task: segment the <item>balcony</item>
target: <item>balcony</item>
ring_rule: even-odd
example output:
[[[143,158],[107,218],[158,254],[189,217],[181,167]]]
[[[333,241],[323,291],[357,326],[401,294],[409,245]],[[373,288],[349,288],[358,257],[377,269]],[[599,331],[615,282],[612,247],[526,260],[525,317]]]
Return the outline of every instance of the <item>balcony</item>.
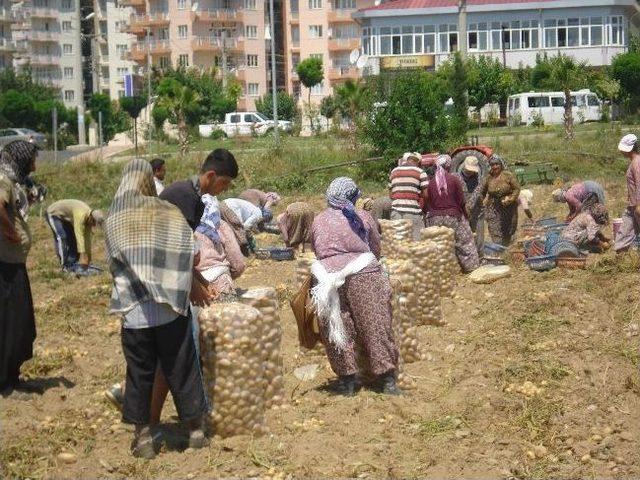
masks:
[[[60,57],[51,55],[43,54],[29,54],[29,62],[31,65],[46,66],[52,65],[57,67],[60,63]]]
[[[160,12],[153,12],[155,13],[143,14],[135,14],[131,15],[128,27],[126,32],[136,33],[146,28],[158,26],[168,26],[170,21],[169,18],[168,13]]]
[[[293,51],[299,51],[300,49],[300,41],[298,40],[292,40],[290,44],[290,50]]]
[[[59,17],[59,12],[57,9],[44,7],[32,7],[30,10],[30,15],[32,18],[55,19]]]
[[[328,40],[328,46],[330,51],[341,51],[352,50],[360,47],[360,38],[333,38]]]
[[[144,41],[134,43],[129,51],[123,55],[123,60],[132,60],[137,62],[141,62],[145,61],[148,53],[152,55],[167,54],[171,53],[171,49],[169,40],[161,40],[157,41],[148,42]]]
[[[58,42],[60,38],[60,32],[55,32],[39,30],[33,30],[27,34],[28,39],[29,39],[33,42]]]
[[[242,20],[242,12],[236,9],[205,9],[203,10],[197,10],[195,14],[198,21],[209,22],[216,22],[229,21],[238,22]]]
[[[0,23],[5,23],[12,22],[13,20],[13,15],[11,10],[6,8],[0,8]]]
[[[350,80],[357,80],[359,77],[359,73],[356,67],[350,66],[343,66],[341,67],[334,67],[329,69],[328,73],[328,77],[331,82],[336,82]]]
[[[145,6],[145,0],[121,0],[118,5],[125,6],[138,7]]]
[[[299,12],[290,12],[289,15],[289,23],[293,25],[295,25],[299,24]]]
[[[0,38],[0,52],[12,52],[17,50],[15,42],[13,40],[5,38]]]
[[[197,37],[192,40],[192,47],[194,51],[198,51],[221,52],[223,47],[222,38],[220,37]],[[227,38],[224,42],[224,47],[228,52],[235,51],[244,51],[244,39]]]
[[[352,14],[357,11],[354,9],[333,9],[328,12],[328,23],[345,23],[354,22],[353,17],[352,19]]]

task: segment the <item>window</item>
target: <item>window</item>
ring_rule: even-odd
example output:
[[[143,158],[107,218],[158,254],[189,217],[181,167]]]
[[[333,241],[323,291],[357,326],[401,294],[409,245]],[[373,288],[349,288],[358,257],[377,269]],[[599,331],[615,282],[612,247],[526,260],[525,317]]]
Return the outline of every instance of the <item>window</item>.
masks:
[[[602,31],[603,25],[603,21],[602,17],[590,17],[590,45],[597,46],[602,45],[603,41],[603,36]]]
[[[230,123],[240,123],[241,119],[241,115],[236,114],[230,116]]]
[[[319,53],[313,53],[315,54],[310,54],[310,58],[313,58],[317,59],[321,61],[323,61],[323,54]]]
[[[489,35],[487,23],[473,23],[468,25],[468,38],[467,43],[469,51],[483,51],[488,50],[488,35]]]
[[[436,49],[435,27],[431,25],[423,27],[423,53],[435,53]]]
[[[350,39],[359,38],[359,31],[357,25],[348,23],[346,24],[336,24],[332,29],[331,38],[339,38]]]
[[[245,114],[244,117],[244,122],[249,123],[256,123],[261,121],[256,115],[250,114]],[[253,84],[256,85],[258,84]]]
[[[622,17],[610,17],[606,23],[602,17],[584,17],[582,18],[554,19],[545,20],[544,25],[544,46],[547,48],[589,46],[600,46],[605,44],[605,37],[604,32],[606,32],[607,43],[611,45],[624,45],[623,21]]]
[[[168,27],[164,27],[159,30],[158,36],[160,40],[169,40],[170,38],[170,31]]]
[[[550,103],[549,101],[549,97],[545,97],[539,96],[541,97],[528,97],[528,106],[531,108],[536,108],[549,107]]]
[[[356,9],[356,0],[334,0],[334,9],[340,10],[341,9]]]
[[[117,76],[119,77],[123,77],[128,74],[128,68],[126,67],[118,67],[117,70]]]
[[[126,44],[117,44],[116,47],[116,51],[119,57],[125,54],[128,50],[128,45]]]
[[[160,57],[159,62],[160,67],[164,69],[168,68],[172,65],[171,64],[170,58],[165,56],[166,57]]]
[[[610,17],[609,34],[609,45],[623,45],[623,17],[616,16],[614,17]]]
[[[72,22],[70,21],[63,21],[62,24],[62,31],[66,32],[70,32],[72,29]]]
[[[180,54],[178,58],[178,65],[184,67],[190,66],[189,65],[189,55],[187,54]]]
[[[118,98],[123,98],[125,95],[125,91],[123,90],[118,90],[117,92]]]
[[[186,39],[188,34],[188,26],[186,25],[179,25],[178,28],[178,38],[181,39]]]
[[[291,29],[291,33],[292,45],[295,46],[299,46],[300,38],[300,33],[299,26],[292,26]]]
[[[68,102],[71,102],[75,100],[75,92],[72,90],[65,90],[64,93],[64,100]]]
[[[551,106],[556,107],[564,107],[565,101],[564,102],[564,97],[551,97]]]
[[[246,25],[245,28],[245,37],[250,38],[257,38],[257,26],[253,25]]]
[[[312,87],[311,88],[311,94],[314,95],[322,95],[323,93],[323,84],[322,82]]]
[[[74,78],[74,74],[73,69],[72,67],[64,67],[64,79],[69,80]]]
[[[322,38],[322,25],[310,25],[309,28],[309,34],[310,38]]]
[[[258,55],[250,54],[248,54],[246,58],[246,63],[248,67],[258,67]]]
[[[62,0],[61,5],[62,10],[72,10],[73,8],[73,0]]]
[[[588,95],[587,98],[587,102],[588,106],[600,106],[600,103],[595,95]]]
[[[299,1],[297,0],[291,0],[290,3],[290,7],[291,13],[293,13],[297,14],[299,11]]]
[[[245,0],[244,3],[244,8],[248,10],[256,10],[256,0]]]
[[[492,22],[490,31],[491,49],[496,50],[500,50],[504,48],[506,50],[535,49],[539,48],[539,24],[538,20],[517,20],[515,21],[502,23],[498,22]]]
[[[63,44],[63,51],[64,55],[73,55],[73,48],[72,44]]]
[[[458,47],[458,40],[457,25],[439,25],[438,29],[439,47],[439,51],[443,53],[453,52],[457,51]]]
[[[187,8],[186,1],[187,0],[177,0],[177,8],[180,10],[184,10]]]
[[[322,0],[308,0],[309,2],[309,9],[322,9]]]
[[[257,83],[248,83],[247,90],[247,94],[250,96],[258,96],[259,94],[259,84]]]

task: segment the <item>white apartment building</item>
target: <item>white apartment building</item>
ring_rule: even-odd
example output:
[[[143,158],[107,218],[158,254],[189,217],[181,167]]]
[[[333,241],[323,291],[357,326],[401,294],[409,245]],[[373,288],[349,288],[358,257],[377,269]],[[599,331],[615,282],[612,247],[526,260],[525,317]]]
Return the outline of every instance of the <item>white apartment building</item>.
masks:
[[[630,33],[637,30],[640,23],[640,9],[637,0],[467,0],[467,46],[470,55],[484,55],[497,58],[510,68],[534,65],[538,54],[554,55],[561,52],[593,66],[609,65],[613,57],[627,49]],[[393,0],[356,12],[354,16],[362,26],[362,53],[369,56],[370,71],[374,74],[383,69],[395,69],[413,65],[434,69],[452,53],[458,49],[458,0]]]

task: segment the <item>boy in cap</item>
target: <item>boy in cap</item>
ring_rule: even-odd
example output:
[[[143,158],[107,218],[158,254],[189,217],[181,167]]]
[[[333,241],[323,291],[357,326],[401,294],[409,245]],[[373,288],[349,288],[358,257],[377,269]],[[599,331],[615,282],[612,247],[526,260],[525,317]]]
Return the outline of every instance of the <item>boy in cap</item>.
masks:
[[[428,178],[426,173],[418,166],[422,155],[414,152],[408,152],[403,155],[398,166],[391,171],[389,179],[389,188],[392,205],[391,220],[406,219],[411,220],[413,227],[412,237],[416,241],[420,239],[420,232],[425,226],[422,208],[426,200],[426,190],[428,183]]]
[[[637,136],[633,134],[627,134],[619,142],[618,149],[630,162],[626,175],[627,182],[628,198],[627,207],[622,216],[622,224],[614,242],[614,249],[618,254],[627,251],[634,243],[637,236],[640,232],[640,147]]]

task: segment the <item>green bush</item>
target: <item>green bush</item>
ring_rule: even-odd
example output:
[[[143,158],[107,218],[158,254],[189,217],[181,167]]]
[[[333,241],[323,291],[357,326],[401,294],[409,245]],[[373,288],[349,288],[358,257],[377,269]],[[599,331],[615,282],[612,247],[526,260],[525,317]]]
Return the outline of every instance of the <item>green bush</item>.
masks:
[[[281,120],[293,121],[295,117],[297,109],[295,100],[292,96],[285,92],[279,91],[276,96],[277,100],[277,106],[278,118]],[[256,110],[268,118],[272,120],[273,110],[273,104],[272,95],[269,93],[255,100]]]

